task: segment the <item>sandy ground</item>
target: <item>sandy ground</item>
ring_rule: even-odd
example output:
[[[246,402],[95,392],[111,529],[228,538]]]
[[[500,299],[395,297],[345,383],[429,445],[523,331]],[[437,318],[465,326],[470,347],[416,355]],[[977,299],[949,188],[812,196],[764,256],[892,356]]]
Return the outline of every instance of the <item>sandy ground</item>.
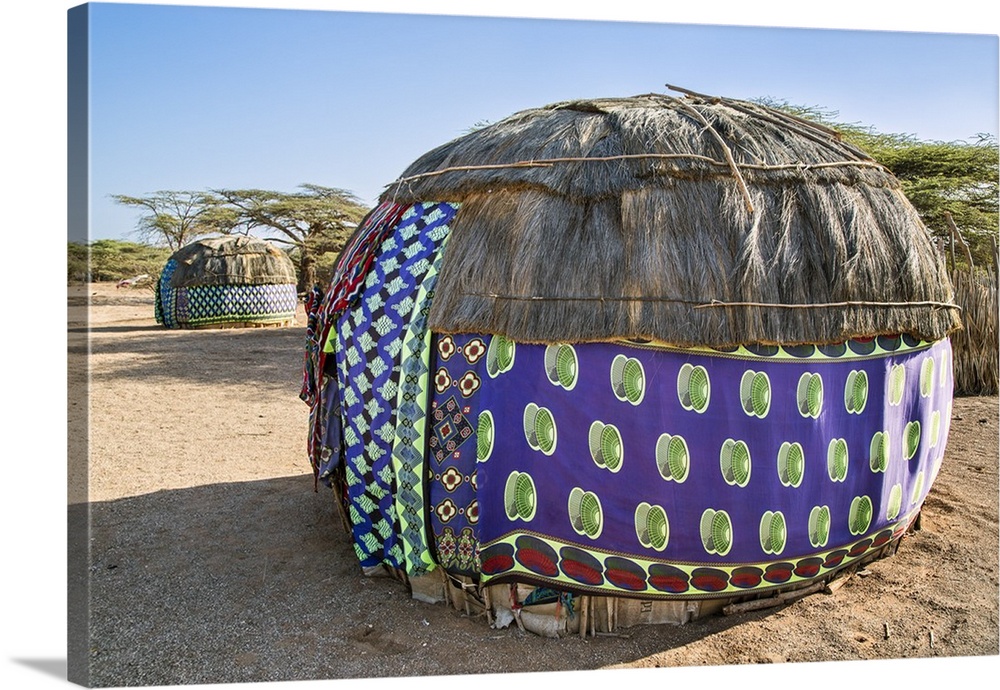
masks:
[[[71,359],[87,357],[84,296],[90,292],[90,467],[70,467],[90,495],[76,494],[77,510],[89,507],[90,533],[70,536],[89,548],[90,636],[86,643],[93,687],[326,679],[358,679],[663,667],[742,666],[776,663],[998,656],[998,398],[957,398],[945,463],[924,508],[921,529],[906,537],[896,555],[869,565],[833,594],[818,593],[781,608],[704,619],[682,626],[641,626],[594,638],[545,639],[515,629],[492,630],[484,619],[412,600],[399,581],[362,577],[328,491],[315,491],[305,452],[306,405],[298,399],[305,318],[292,328],[169,331],[154,323],[151,291],[96,284],[70,287],[70,316],[81,321],[70,332]],[[785,663],[803,669],[811,684],[845,683],[859,672],[856,667]],[[70,429],[89,423],[71,400]],[[70,367],[78,386],[85,372]]]

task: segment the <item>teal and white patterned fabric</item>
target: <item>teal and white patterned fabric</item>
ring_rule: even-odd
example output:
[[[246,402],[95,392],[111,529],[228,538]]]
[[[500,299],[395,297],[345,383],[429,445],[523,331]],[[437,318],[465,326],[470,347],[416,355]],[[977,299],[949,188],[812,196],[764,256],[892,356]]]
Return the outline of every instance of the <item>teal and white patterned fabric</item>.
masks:
[[[237,285],[209,285],[175,288],[170,285],[171,277],[176,269],[176,260],[170,259],[162,272],[156,297],[155,314],[157,322],[169,328],[199,327],[240,323],[278,323],[294,320],[298,302],[295,284]]]

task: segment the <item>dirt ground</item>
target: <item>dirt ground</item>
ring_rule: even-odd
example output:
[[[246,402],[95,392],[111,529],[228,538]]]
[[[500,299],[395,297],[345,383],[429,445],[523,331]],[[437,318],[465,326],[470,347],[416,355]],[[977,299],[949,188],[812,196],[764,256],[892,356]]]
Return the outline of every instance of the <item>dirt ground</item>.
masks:
[[[956,398],[946,459],[924,507],[921,529],[907,536],[895,556],[870,564],[833,594],[817,593],[781,608],[703,619],[684,625],[641,626],[594,638],[546,639],[510,627],[494,631],[485,621],[448,608],[414,601],[401,583],[388,578],[363,578],[327,490],[315,491],[305,452],[306,405],[298,399],[304,338],[304,317],[292,328],[169,331],[154,323],[151,290],[95,284],[70,287],[70,385],[82,386],[86,371],[72,365],[89,359],[89,420],[71,399],[70,430],[89,425],[90,466],[70,466],[76,485],[90,489],[71,510],[89,509],[91,531],[70,536],[89,549],[90,685],[100,687],[333,679],[360,679],[665,667],[736,666],[750,671],[759,664],[998,656],[998,398]],[[784,664],[802,668],[812,684],[842,684],[874,667]],[[85,297],[91,295],[88,359]],[[919,680],[925,667],[908,665]]]

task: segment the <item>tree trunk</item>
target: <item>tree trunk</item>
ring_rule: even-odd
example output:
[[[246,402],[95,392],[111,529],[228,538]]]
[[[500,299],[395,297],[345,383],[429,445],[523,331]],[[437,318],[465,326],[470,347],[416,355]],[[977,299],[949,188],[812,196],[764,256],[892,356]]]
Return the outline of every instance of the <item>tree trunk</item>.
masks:
[[[315,269],[316,259],[310,252],[303,250],[300,262],[297,292],[301,294],[309,292],[314,285],[315,281],[316,267]]]

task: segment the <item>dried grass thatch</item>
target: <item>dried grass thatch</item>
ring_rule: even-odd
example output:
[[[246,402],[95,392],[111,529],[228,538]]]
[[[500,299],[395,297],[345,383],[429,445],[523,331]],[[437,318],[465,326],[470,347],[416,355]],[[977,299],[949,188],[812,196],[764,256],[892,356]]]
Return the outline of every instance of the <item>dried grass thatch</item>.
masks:
[[[178,262],[170,281],[170,286],[176,288],[203,285],[259,285],[296,283],[295,267],[290,258],[283,252],[264,240],[240,235],[234,235],[196,240],[180,249],[170,257]]]
[[[998,324],[997,282],[995,273],[970,270],[957,270],[952,273],[956,302],[963,307],[963,329],[953,335],[955,391],[956,395],[996,395],[1000,386],[1000,362],[998,358]]]
[[[960,325],[947,273],[916,212],[889,171],[824,128],[753,103],[692,95],[680,98],[654,94],[629,98],[565,102],[524,111],[432,150],[413,163],[383,194],[383,200],[460,202],[431,314],[431,327],[440,332],[502,333],[525,342],[594,341],[618,338],[655,339],[682,345],[726,346],[741,343],[825,343],[860,336],[902,332],[929,339],[939,339]]]

